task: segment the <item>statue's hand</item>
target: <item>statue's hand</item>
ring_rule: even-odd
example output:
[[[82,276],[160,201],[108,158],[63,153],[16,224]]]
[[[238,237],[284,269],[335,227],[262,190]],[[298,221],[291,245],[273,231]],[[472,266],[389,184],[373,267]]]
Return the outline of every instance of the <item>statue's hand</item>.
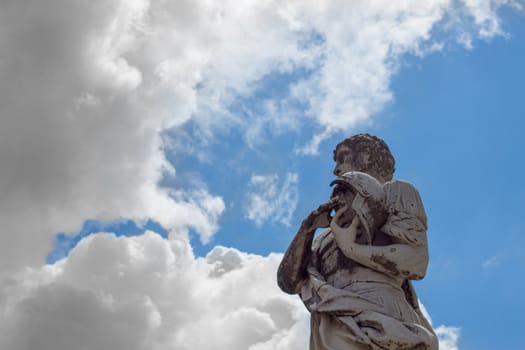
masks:
[[[304,222],[311,228],[315,229],[320,228],[326,228],[330,226],[331,219],[330,212],[336,207],[342,205],[342,201],[338,197],[334,197],[327,202],[322,204],[315,210],[311,212]]]
[[[355,215],[349,227],[341,227],[339,224],[340,218],[348,209],[347,204],[337,211],[336,215],[335,215],[330,224],[331,229],[333,234],[342,238],[344,235],[344,241],[354,243],[356,239],[357,235],[357,229],[360,222],[359,216]]]

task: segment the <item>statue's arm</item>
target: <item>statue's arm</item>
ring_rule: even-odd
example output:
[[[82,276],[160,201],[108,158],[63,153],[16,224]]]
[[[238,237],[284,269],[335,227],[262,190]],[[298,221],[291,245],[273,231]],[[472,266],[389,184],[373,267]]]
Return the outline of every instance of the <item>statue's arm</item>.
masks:
[[[285,292],[289,294],[296,294],[300,292],[302,283],[307,277],[307,268],[312,252],[312,244],[316,229],[321,228],[328,227],[330,222],[330,212],[338,203],[338,199],[334,198],[328,202],[323,204],[317,209],[312,212],[302,223],[298,231],[284,255],[278,269],[277,278],[279,287]]]
[[[302,282],[306,277],[306,272],[311,253],[311,247],[315,231],[315,229],[310,229],[304,221],[288,248],[278,268],[277,279],[279,287],[285,292],[289,294],[297,294],[300,290]]]
[[[380,272],[387,274],[396,278],[411,279],[422,279],[425,275],[428,264],[428,250],[426,245],[415,246],[401,243],[382,246],[363,245],[355,242],[355,233],[351,233],[350,230],[356,230],[359,222],[357,216],[354,222],[348,229],[340,227],[332,221],[331,229],[339,247],[343,253],[349,258],[365,266]]]

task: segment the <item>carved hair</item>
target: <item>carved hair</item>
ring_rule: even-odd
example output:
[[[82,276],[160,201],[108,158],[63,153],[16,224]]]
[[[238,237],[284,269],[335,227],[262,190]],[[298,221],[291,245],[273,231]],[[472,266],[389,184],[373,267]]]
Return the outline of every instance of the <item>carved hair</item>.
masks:
[[[368,134],[356,134],[344,140],[337,145],[334,151],[334,161],[336,161],[336,155],[338,148],[344,145],[349,148],[351,152],[350,157],[353,170],[368,173],[382,182],[391,181],[395,170],[395,161],[386,143],[381,139],[375,136]],[[363,156],[368,154],[368,158]]]

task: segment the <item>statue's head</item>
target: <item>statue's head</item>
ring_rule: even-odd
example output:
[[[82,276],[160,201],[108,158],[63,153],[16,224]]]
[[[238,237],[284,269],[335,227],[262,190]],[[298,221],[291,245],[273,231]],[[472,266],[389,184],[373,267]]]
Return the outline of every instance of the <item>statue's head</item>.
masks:
[[[366,173],[372,176],[382,183],[389,181],[392,179],[395,168],[395,161],[386,143],[381,139],[375,136],[368,134],[358,134],[344,140],[337,145],[334,151],[334,160],[336,163],[334,170],[334,174],[338,176],[351,171],[357,171]]]

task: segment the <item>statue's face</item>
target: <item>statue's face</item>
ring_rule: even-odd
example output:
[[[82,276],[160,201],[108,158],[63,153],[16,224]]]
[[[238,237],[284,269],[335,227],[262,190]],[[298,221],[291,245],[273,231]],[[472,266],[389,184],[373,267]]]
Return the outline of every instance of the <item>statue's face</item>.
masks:
[[[354,171],[355,169],[351,162],[351,151],[346,145],[341,145],[336,152],[335,158],[336,164],[333,172],[335,176],[340,176],[347,172]]]

